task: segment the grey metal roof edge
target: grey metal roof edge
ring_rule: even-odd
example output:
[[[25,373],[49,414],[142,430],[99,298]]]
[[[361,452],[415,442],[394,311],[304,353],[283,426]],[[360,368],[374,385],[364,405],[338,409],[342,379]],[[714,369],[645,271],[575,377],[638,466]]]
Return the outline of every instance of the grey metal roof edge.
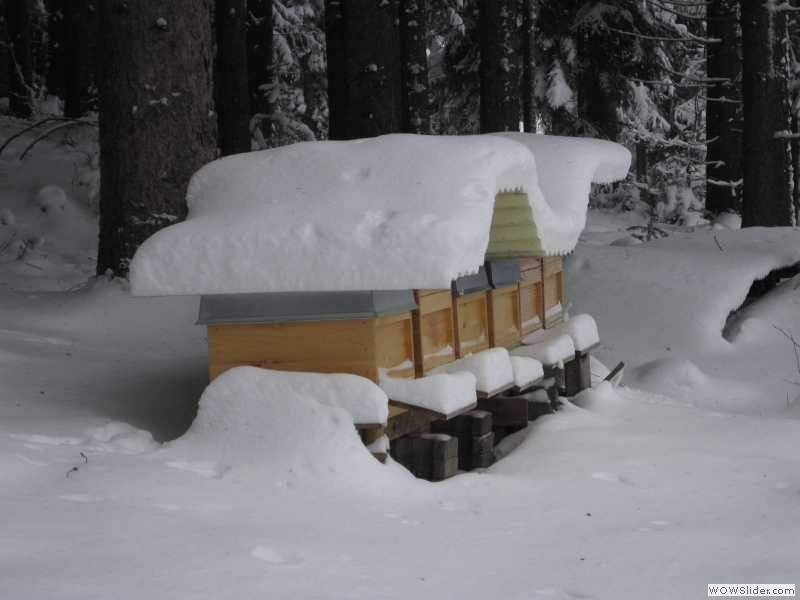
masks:
[[[491,289],[488,276],[485,267],[481,266],[476,274],[469,275],[460,277],[452,282],[452,289],[457,296],[462,296]]]
[[[520,263],[518,259],[513,258],[511,259],[499,259],[487,261],[487,269],[490,285],[494,288],[518,283],[522,278],[521,276]]]
[[[376,317],[400,313],[417,309],[412,290],[389,291],[319,292],[289,292],[207,295],[201,296],[197,324],[203,325],[218,324],[278,323],[324,320],[341,320]]]

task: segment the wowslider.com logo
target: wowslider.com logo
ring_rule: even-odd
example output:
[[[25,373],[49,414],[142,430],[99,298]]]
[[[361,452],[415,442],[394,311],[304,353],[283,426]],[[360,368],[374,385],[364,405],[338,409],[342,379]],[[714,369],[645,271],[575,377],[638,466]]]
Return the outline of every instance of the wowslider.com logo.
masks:
[[[708,584],[708,597],[795,597],[795,584]]]

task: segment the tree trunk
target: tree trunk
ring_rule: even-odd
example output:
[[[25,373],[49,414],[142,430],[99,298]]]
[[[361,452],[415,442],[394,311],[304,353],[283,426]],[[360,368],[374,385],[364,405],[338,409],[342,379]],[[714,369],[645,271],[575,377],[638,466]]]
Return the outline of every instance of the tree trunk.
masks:
[[[254,125],[259,131],[261,145],[269,145],[268,141],[271,135],[270,116],[273,112],[273,108],[269,93],[270,89],[273,84],[273,21],[272,0],[247,0],[247,7],[250,19],[247,32],[247,56],[248,82],[251,112],[255,118]]]
[[[779,226],[792,224],[790,184],[790,160],[789,145],[786,139],[776,138],[776,133],[789,130],[789,109],[787,101],[787,83],[782,63],[784,57],[783,40],[786,34],[786,12],[771,12],[769,3],[745,1],[741,3],[741,14],[743,65],[742,89],[744,105],[743,167],[744,187],[742,206],[743,226]]]
[[[377,4],[374,0],[327,0],[326,34],[328,49],[330,139],[353,139],[403,131],[403,99],[398,0],[383,0]]]
[[[602,43],[592,32],[583,32],[578,41],[578,53],[581,63],[578,72],[577,93],[580,134],[613,141],[619,140],[621,127],[617,112],[620,99],[611,87],[609,74]]]
[[[248,47],[246,42],[248,18],[247,7],[247,0],[216,0],[216,17],[215,21],[217,46],[215,87],[217,91],[216,98],[216,107],[218,118],[219,143],[222,156],[251,151],[250,119],[251,115],[248,64]]]
[[[713,84],[708,89],[708,99],[706,113],[706,136],[709,141],[707,155],[707,178],[725,185],[706,184],[706,209],[714,214],[730,211],[741,212],[741,185],[736,185],[742,178],[742,140],[740,103],[741,95],[739,82],[742,66],[739,54],[739,29],[737,15],[739,0],[717,0],[707,6],[708,26],[707,36],[723,40],[721,44],[709,44],[706,48],[707,75],[710,79],[725,78],[726,82]]]
[[[48,65],[46,77],[46,84],[47,92],[60,98],[64,99],[66,82],[65,75],[66,62],[65,49],[64,6],[64,0],[46,0],[46,7],[48,18]]]
[[[480,128],[483,133],[499,131],[518,131],[521,114],[519,87],[520,75],[519,31],[517,23],[519,8],[516,0],[480,0]]]
[[[174,0],[158,3],[147,0],[105,0],[100,3],[100,127],[101,173],[100,232],[97,272],[102,274],[108,270],[122,276],[127,274],[129,262],[140,243],[158,230],[186,217],[186,188],[191,175],[202,165],[214,158],[216,151],[213,111],[211,67],[212,61],[211,0]]]
[[[34,108],[33,73],[33,58],[31,40],[33,26],[31,16],[32,0],[6,0],[5,5],[6,28],[8,39],[8,64],[10,85],[9,94],[9,110],[11,115],[20,118],[28,118],[32,115]]]
[[[430,119],[432,110],[428,77],[427,30],[428,0],[400,0],[400,35],[402,55],[403,97],[403,131],[409,133],[426,134],[430,133]]]
[[[65,85],[64,108],[65,116],[73,118],[82,116],[90,110],[92,102],[91,94],[92,82],[92,67],[93,59],[90,48],[91,39],[96,35],[96,17],[94,4],[93,0],[67,0],[64,4],[65,56]]]

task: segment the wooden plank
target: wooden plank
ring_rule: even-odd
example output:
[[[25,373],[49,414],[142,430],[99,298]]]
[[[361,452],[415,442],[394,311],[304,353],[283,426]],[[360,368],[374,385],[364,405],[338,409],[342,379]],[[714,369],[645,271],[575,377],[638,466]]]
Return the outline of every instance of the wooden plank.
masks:
[[[389,439],[392,440],[414,433],[426,431],[430,428],[430,423],[437,419],[434,414],[428,411],[407,408],[394,405],[395,410],[391,411],[393,404],[390,402],[390,414],[385,432]]]
[[[483,399],[491,398],[498,395],[510,390],[514,387],[514,383],[510,383],[488,392],[477,390],[477,397],[479,401]]]
[[[543,277],[547,277],[563,271],[563,258],[560,256],[550,256],[544,257],[542,266],[543,272]]]
[[[523,336],[530,334],[542,328],[544,324],[544,301],[542,285],[541,281],[533,282],[527,282],[523,281],[519,285],[520,315],[520,328]]]
[[[511,349],[519,345],[521,338],[521,332],[519,290],[518,284],[514,284],[489,291],[489,307],[490,341],[492,347],[503,347]]]
[[[415,411],[423,411],[430,414],[435,421],[444,420],[446,421],[471,411],[475,409],[477,405],[477,401],[450,413],[443,413],[424,408],[411,405],[393,400],[390,400],[390,406],[393,405],[403,409]]]
[[[452,294],[450,290],[434,290],[423,296],[421,291],[417,292],[418,310],[413,312],[413,327],[416,375],[420,376],[432,369],[455,360],[456,348],[454,325]]]
[[[411,313],[407,312],[398,315],[386,316],[374,320],[374,336],[375,344],[374,357],[376,369],[389,377],[398,378],[415,378],[413,329]]]
[[[490,340],[488,318],[488,297],[486,292],[478,292],[453,299],[454,310],[456,353],[458,359],[467,355],[490,348]]]
[[[287,371],[333,372],[354,373],[376,381],[374,320],[368,319],[297,322],[289,323],[212,325],[208,326],[209,373],[212,379],[228,369],[238,366],[248,365]]]
[[[510,390],[512,395],[517,395],[525,393],[535,387],[543,383],[545,379],[544,376],[518,386],[514,385]]]

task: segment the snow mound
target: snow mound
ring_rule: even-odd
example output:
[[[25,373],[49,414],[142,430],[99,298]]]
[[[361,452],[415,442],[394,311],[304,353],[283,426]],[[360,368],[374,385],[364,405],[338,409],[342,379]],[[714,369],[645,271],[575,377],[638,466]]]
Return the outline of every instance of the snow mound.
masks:
[[[529,357],[511,356],[510,358],[514,374],[514,382],[517,387],[522,387],[543,377],[544,373],[542,363],[535,359]]]
[[[597,410],[601,411],[618,406],[623,402],[613,385],[609,382],[603,381],[598,384],[594,387],[580,392],[570,401],[575,405],[588,410]]]
[[[572,317],[550,329],[545,329],[543,338],[541,330],[526,336],[521,343],[531,345],[541,343],[552,336],[563,335],[567,335],[571,338],[576,350],[583,352],[600,342],[600,335],[597,330],[597,324],[591,315],[583,314]]]
[[[473,374],[476,380],[476,387],[479,392],[490,393],[514,383],[515,378],[513,368],[508,351],[504,348],[492,348],[465,357],[431,370],[431,374],[468,372]]]
[[[533,154],[536,160],[539,186],[543,197],[542,205],[534,205],[534,214],[543,248],[549,253],[558,253],[561,248],[567,247],[572,250],[586,224],[586,216],[592,183],[605,184],[625,179],[630,168],[632,157],[630,151],[616,143],[594,139],[509,132],[497,135],[523,143]]]
[[[368,383],[375,389],[371,393],[373,398],[385,396],[376,386],[355,376],[345,386],[340,376],[287,373],[248,367],[240,367],[224,372],[208,386],[200,399],[197,417],[185,435],[167,446],[166,455],[171,458],[170,466],[205,473],[204,477],[221,477],[232,470],[244,467],[318,479],[324,476],[338,477],[347,473],[367,477],[382,467],[365,448],[353,425],[353,417],[344,409],[331,403],[334,396],[357,398],[365,392],[370,393]],[[339,392],[329,392],[332,387]],[[185,459],[192,462],[176,462]]]
[[[477,400],[476,391],[476,377],[470,372],[458,372],[451,374],[436,374],[416,379],[407,379],[384,378],[381,382],[381,387],[392,400],[406,404],[430,410],[445,415],[449,415],[476,405]]]
[[[738,214],[730,212],[726,212],[718,215],[714,220],[712,225],[714,229],[740,230],[742,226],[742,222],[741,218]]]
[[[496,193],[510,189],[523,189],[528,195],[543,250],[553,255],[572,251],[584,224],[591,180],[606,181],[624,172],[626,151],[613,145],[561,138],[546,142],[532,136],[510,139],[497,136],[438,136],[390,135],[361,140],[310,142],[223,158],[206,165],[192,178],[187,197],[189,212],[187,220],[160,231],[143,244],[131,263],[131,281],[134,294],[149,295],[446,288],[457,277],[478,271],[488,246]],[[532,148],[548,165],[558,165],[558,182],[551,173],[546,195],[540,187]],[[579,187],[582,195],[578,200],[572,188]]]
[[[103,426],[91,429],[86,432],[93,449],[104,451],[120,451],[132,454],[142,453],[156,450],[159,446],[150,432],[136,428],[124,422],[111,422]]]
[[[512,350],[512,354],[516,356],[534,358],[546,366],[559,365],[574,358],[575,352],[575,346],[571,337],[552,329],[550,330],[543,330],[525,338],[526,345],[521,346]]]

